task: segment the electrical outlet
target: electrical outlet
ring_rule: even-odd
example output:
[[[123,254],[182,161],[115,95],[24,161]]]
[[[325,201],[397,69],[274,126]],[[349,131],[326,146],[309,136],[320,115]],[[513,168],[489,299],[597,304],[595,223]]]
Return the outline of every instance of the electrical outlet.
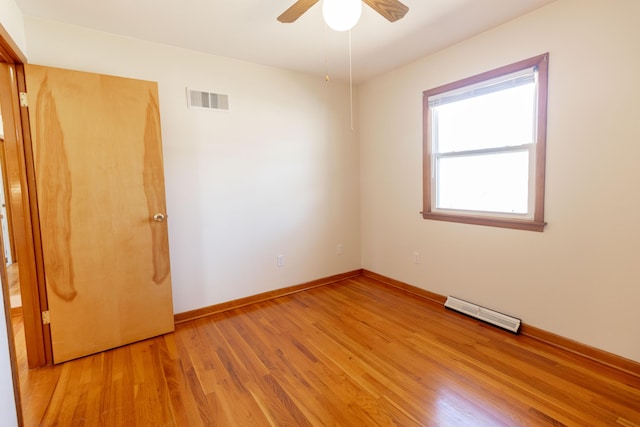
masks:
[[[342,255],[343,253],[343,245],[341,244],[337,244],[336,249],[336,254],[338,255]]]
[[[277,258],[277,266],[280,267],[284,267],[284,255],[278,255]]]
[[[413,260],[414,264],[420,264],[421,262],[421,257],[420,253],[416,251],[417,252],[413,252]]]

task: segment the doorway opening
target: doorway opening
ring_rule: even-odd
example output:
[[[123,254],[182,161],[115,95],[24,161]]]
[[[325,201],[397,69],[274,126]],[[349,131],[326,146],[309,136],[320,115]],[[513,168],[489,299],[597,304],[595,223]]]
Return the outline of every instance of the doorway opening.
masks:
[[[18,262],[15,250],[14,236],[12,224],[12,214],[11,207],[9,203],[9,187],[6,172],[6,157],[4,154],[4,125],[2,117],[2,113],[0,110],[0,211],[0,227],[2,231],[3,238],[3,253],[8,276],[8,284],[10,296],[10,306],[12,315],[14,314],[21,313],[22,305],[19,276]]]

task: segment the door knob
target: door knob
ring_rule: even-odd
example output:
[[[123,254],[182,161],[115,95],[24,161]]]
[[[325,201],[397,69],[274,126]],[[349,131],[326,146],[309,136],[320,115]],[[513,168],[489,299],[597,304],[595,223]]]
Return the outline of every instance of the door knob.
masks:
[[[160,213],[156,213],[155,215],[154,213],[153,220],[156,222],[165,222],[163,221],[167,218],[166,217],[164,214]]]

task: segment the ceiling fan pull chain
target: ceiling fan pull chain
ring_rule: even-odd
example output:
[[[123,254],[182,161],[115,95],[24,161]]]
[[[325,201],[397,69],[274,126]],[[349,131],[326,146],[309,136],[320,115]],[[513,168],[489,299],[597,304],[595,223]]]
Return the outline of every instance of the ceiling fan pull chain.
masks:
[[[353,89],[352,66],[352,36],[351,29],[348,30],[349,36],[349,79],[350,101],[350,112],[351,130],[354,130],[353,107]]]
[[[325,22],[324,31],[325,52],[325,82],[327,82],[328,83],[330,79],[328,67],[328,27],[326,23]]]

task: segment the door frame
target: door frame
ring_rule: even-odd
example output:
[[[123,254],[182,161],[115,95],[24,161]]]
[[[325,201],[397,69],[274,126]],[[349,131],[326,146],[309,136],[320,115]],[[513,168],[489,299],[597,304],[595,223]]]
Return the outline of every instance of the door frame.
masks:
[[[27,357],[29,369],[53,364],[49,325],[43,325],[42,312],[48,310],[43,267],[33,163],[28,114],[27,109],[20,106],[19,92],[25,92],[24,65],[28,60],[5,28],[0,23],[0,62],[6,63],[7,68],[0,71],[0,91],[5,95],[1,98],[4,122],[13,124],[14,132],[5,132],[4,150],[6,158],[6,168],[7,184],[12,190],[7,199],[13,213],[11,226],[13,230],[16,256],[18,261],[22,299],[22,306]],[[10,352],[18,418],[22,426],[18,371],[10,313],[10,302],[7,291],[2,290],[7,315],[7,326],[10,340]]]
[[[29,369],[53,364],[50,329],[48,324],[43,324],[42,313],[48,310],[47,297],[45,285],[42,248],[40,237],[39,216],[36,195],[35,176],[27,108],[20,106],[19,92],[26,92],[24,73],[24,62],[7,64],[11,75],[6,76],[4,70],[0,73],[0,88],[8,97],[1,98],[3,112],[7,112],[6,122],[13,123],[15,131],[5,134],[4,148],[6,163],[7,183],[12,190],[8,200],[12,210],[12,225],[20,280],[24,329],[28,363]]]

